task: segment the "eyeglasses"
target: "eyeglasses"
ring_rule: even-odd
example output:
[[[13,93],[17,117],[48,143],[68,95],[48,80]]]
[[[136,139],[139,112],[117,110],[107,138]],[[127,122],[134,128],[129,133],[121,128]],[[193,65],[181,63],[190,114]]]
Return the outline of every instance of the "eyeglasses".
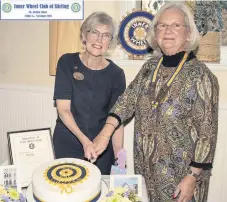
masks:
[[[167,27],[172,27],[170,28],[174,31],[178,31],[185,27],[187,27],[189,26],[178,23],[174,23],[170,25],[164,24],[165,23],[161,23],[156,25],[156,29],[162,31],[167,29]]]
[[[97,30],[87,30],[91,37],[96,40],[99,39],[100,35],[102,37],[100,38],[104,41],[110,41],[114,38],[113,37],[110,33],[101,33]]]

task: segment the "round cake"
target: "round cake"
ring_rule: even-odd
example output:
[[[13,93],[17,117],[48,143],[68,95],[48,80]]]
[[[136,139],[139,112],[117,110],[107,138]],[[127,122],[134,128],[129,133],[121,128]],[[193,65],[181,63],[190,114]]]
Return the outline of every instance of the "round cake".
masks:
[[[32,181],[33,195],[36,202],[93,202],[98,201],[101,194],[101,174],[99,169],[94,165],[86,161],[78,159],[68,158],[61,159],[57,159],[42,165],[35,170]]]

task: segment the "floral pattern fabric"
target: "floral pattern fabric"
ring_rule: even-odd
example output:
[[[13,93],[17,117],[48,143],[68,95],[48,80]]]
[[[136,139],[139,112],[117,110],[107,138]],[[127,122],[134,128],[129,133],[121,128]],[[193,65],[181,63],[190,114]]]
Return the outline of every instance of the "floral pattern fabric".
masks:
[[[163,102],[156,107],[152,107],[150,96],[151,88],[151,83],[153,72],[158,62],[158,59],[151,59],[144,64],[141,70],[134,80],[128,87],[124,94],[120,97],[114,107],[112,108],[111,113],[118,115],[123,122],[129,119],[134,115],[135,116],[134,137],[134,155],[135,173],[143,175],[146,181],[150,202],[172,202],[177,200],[171,197],[178,184],[187,174],[191,161],[204,165],[212,163],[216,144],[218,121],[218,100],[219,88],[217,79],[206,66],[195,58],[185,63],[182,69],[174,80]],[[200,182],[197,185],[192,202],[206,202],[209,182],[210,170],[203,170]],[[158,75],[155,92],[158,92],[163,85],[173,73],[174,69],[161,66]]]

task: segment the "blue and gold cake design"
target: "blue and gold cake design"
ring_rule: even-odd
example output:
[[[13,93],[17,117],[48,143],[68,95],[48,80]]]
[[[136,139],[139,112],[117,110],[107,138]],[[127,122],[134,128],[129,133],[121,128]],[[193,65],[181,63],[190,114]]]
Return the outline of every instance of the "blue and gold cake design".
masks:
[[[33,174],[32,181],[32,188],[34,199],[37,202],[97,202],[100,197],[101,193],[102,186],[101,179],[101,173],[99,169],[93,164],[89,162],[80,159],[68,158],[63,158],[51,161],[41,165],[37,168]]]
[[[89,170],[85,167],[82,165],[80,165],[72,163],[63,163],[55,165],[54,165],[48,168],[44,173],[44,177],[47,182],[52,185],[55,186],[59,187],[61,189],[61,193],[64,193],[69,194],[73,192],[73,188],[72,187],[73,185],[77,185],[78,183],[82,183],[87,180],[87,179],[89,175]]]

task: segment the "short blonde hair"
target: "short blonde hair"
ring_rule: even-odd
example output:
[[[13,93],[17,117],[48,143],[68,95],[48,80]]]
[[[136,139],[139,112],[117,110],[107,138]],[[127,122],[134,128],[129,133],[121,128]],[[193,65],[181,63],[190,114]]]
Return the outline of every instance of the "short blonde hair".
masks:
[[[151,25],[151,27],[148,34],[147,39],[148,44],[155,50],[160,52],[161,51],[155,39],[155,35],[156,27],[161,15],[168,9],[173,8],[179,9],[181,11],[185,14],[185,24],[189,27],[190,31],[190,38],[187,47],[185,47],[185,51],[190,52],[190,51],[194,51],[198,46],[200,42],[200,35],[196,26],[195,21],[194,23],[194,18],[188,6],[183,3],[179,2],[168,2],[166,3],[165,3],[155,15],[155,16]]]
[[[110,28],[111,33],[113,37],[113,39],[111,43],[113,43],[113,41],[116,41],[117,31],[116,23],[115,22],[112,18],[112,17],[107,14],[108,13],[102,12],[94,12],[86,18],[86,19],[81,26],[80,31],[80,39],[83,40],[83,35],[86,36],[86,32],[90,30],[95,29],[96,26],[101,25],[105,25]]]

